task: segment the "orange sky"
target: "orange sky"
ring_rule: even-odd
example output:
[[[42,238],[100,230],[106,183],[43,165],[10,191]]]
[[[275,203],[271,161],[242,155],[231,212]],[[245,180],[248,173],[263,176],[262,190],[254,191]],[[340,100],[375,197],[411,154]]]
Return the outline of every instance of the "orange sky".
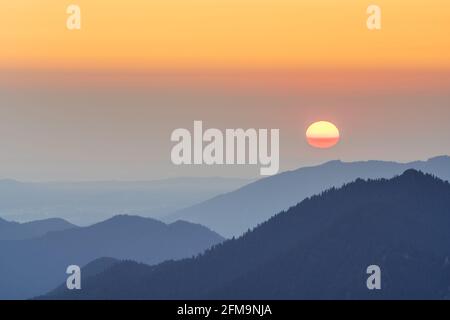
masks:
[[[29,68],[46,69],[64,68],[103,69],[111,70],[120,69],[250,68],[345,67],[364,68],[424,68],[435,69],[450,68],[450,2],[446,0],[377,0],[373,1],[357,0],[336,1],[332,0],[299,1],[295,0],[129,0],[125,1],[89,0],[56,1],[52,0],[16,0],[1,2],[0,7],[0,38],[2,42],[0,53],[0,68],[17,69]],[[66,30],[66,7],[72,3],[78,4],[82,11],[82,28],[79,32]],[[382,31],[369,31],[366,27],[366,8],[373,3],[378,4],[382,10]]]
[[[193,120],[204,120],[205,126],[217,128],[281,128],[281,171],[334,159],[351,160],[377,159],[411,161],[449,153],[450,81],[450,0],[142,0],[13,0],[0,2],[0,132],[3,155],[0,177],[39,181],[54,180],[152,179],[173,176],[255,176],[257,168],[238,167],[174,167],[168,158],[171,146],[168,138],[173,129],[190,127]],[[304,131],[313,121],[328,120],[337,125],[341,133],[340,143],[332,149],[316,150],[307,144]],[[369,31],[366,26],[367,7],[374,3],[382,7],[382,31]],[[66,7],[73,3],[81,6],[81,31],[66,30]]]

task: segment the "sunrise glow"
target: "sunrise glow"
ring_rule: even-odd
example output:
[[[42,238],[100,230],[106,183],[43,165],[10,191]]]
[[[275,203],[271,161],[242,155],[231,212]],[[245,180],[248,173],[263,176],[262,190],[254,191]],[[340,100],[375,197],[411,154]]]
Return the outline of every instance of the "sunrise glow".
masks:
[[[329,148],[335,146],[339,141],[340,137],[340,133],[337,127],[333,124],[329,122],[325,121],[316,122],[309,126],[306,133],[307,140],[310,145],[317,148]]]

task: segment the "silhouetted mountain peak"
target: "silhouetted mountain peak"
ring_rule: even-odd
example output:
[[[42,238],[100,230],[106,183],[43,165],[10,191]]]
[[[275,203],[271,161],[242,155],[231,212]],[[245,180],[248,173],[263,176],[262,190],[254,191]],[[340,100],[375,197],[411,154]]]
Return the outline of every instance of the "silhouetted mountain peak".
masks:
[[[325,163],[323,164],[326,165],[339,165],[343,163],[341,160],[337,159],[338,160],[332,160]]]
[[[416,197],[425,197],[425,194],[432,193],[434,189],[444,192],[450,192],[450,184],[435,176],[415,169],[408,169],[401,174],[396,176],[391,179],[387,179],[383,178],[379,179],[366,179],[358,178],[354,181],[346,184],[341,188],[332,188],[318,195],[311,197],[316,199],[321,198],[323,194],[336,193],[340,194],[349,191],[361,195],[359,196],[371,197],[371,194],[375,192],[379,195],[383,194],[387,199],[392,192],[404,192],[405,197],[410,192],[417,193]]]
[[[141,224],[147,225],[151,224],[161,226],[162,226],[166,225],[162,222],[155,219],[144,217],[133,215],[122,214],[120,215],[116,215],[111,218],[99,223],[92,225],[95,226],[99,226],[103,225],[108,226],[116,226],[120,227],[134,225],[143,225]]]
[[[105,220],[105,222],[138,222],[144,220],[153,220],[153,219],[141,217],[140,216],[124,214],[120,214],[114,216],[109,219]]]
[[[404,172],[400,177],[407,178],[422,179],[426,179],[428,175],[428,177],[432,177],[431,175],[425,174],[422,172],[418,170],[413,169],[409,169],[405,171]]]
[[[446,155],[441,155],[443,156],[437,156],[429,159],[428,161],[431,162],[449,162],[450,160],[450,156]]]
[[[407,171],[406,169],[402,175],[410,175],[419,176],[423,176],[426,175],[422,172],[418,170],[414,169],[408,169]]]
[[[34,238],[45,235],[50,232],[56,232],[69,229],[77,228],[77,226],[70,223],[63,219],[57,218],[52,218],[21,223],[13,221],[8,221],[0,218],[0,240],[21,240]]]
[[[46,226],[52,226],[56,228],[63,229],[73,228],[77,226],[61,218],[49,218],[47,219],[39,220],[22,223],[22,225]]]
[[[408,169],[401,175],[393,179],[393,181],[399,181],[402,183],[408,184],[409,185],[413,184],[417,185],[428,184],[436,184],[448,185],[448,183],[437,177],[431,174],[425,173],[421,171],[414,169]]]

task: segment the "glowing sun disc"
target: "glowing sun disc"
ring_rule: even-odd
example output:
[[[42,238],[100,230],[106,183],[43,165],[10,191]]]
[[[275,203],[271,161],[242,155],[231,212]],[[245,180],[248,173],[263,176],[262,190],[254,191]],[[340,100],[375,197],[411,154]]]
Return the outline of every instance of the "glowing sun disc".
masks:
[[[307,142],[312,146],[318,148],[323,148],[321,149],[329,148],[335,146],[339,142],[340,138],[340,134],[338,129],[335,125],[330,122],[326,121],[320,121],[314,123],[310,125],[306,132]]]

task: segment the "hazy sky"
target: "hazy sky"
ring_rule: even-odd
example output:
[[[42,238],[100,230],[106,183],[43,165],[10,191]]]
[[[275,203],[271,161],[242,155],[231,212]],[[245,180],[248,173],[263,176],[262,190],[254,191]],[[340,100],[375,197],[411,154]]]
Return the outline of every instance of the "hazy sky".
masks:
[[[207,167],[175,167],[170,160],[170,133],[178,127],[191,128],[194,120],[203,120],[205,127],[224,128],[280,128],[281,169],[285,170],[334,159],[351,160],[380,159],[408,161],[450,153],[450,65],[450,2],[437,0],[421,1],[374,1],[383,8],[383,29],[372,33],[365,26],[367,1],[317,1],[259,0],[189,0],[143,1],[131,0],[122,2],[77,0],[82,12],[82,30],[69,32],[65,27],[65,7],[72,2],[15,0],[0,3],[0,140],[1,156],[0,177],[24,180],[74,180],[147,179],[194,175],[258,176],[259,166]],[[338,126],[342,135],[341,142],[334,148],[327,150],[314,149],[307,145],[304,137],[307,126],[316,120],[330,120]]]

